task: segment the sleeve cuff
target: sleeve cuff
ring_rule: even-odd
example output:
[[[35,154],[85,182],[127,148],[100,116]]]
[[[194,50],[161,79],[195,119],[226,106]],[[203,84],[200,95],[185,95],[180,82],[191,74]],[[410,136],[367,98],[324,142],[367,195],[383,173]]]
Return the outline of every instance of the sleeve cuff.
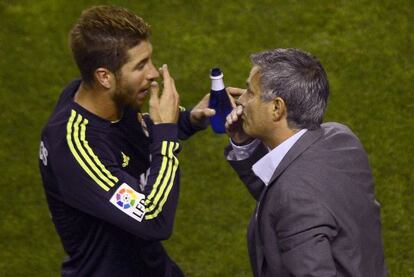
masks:
[[[249,172],[254,164],[265,155],[268,153],[268,149],[259,141],[259,142],[258,146],[254,149],[250,156],[243,160],[232,160],[228,158],[230,153],[233,149],[230,143],[225,149],[224,154],[230,164],[236,171],[237,172]]]
[[[152,127],[152,138],[153,142],[170,141],[178,141],[178,131],[177,124],[173,123],[164,123],[160,124],[155,124]]]
[[[227,160],[231,160],[236,161],[243,160],[249,158],[260,143],[259,139],[255,139],[251,142],[245,145],[236,145],[230,138],[230,142],[231,148],[227,155]]]
[[[207,128],[208,124],[205,125],[207,126],[201,126],[193,125],[190,118],[191,116],[191,112],[193,108],[191,108],[188,110],[181,111],[180,116],[182,116],[184,125],[185,126],[187,127],[188,131],[193,133]]]

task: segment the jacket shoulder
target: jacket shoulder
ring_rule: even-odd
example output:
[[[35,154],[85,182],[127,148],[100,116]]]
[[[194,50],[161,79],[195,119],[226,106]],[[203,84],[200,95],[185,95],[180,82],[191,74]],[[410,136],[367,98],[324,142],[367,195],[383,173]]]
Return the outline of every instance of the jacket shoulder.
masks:
[[[359,139],[353,132],[349,127],[343,124],[334,122],[329,122],[321,125],[322,130],[323,134],[321,138],[314,146],[327,146],[331,145],[333,147],[350,146],[354,146],[363,147]]]
[[[336,133],[353,134],[353,133],[349,127],[344,124],[336,122],[329,122],[321,124],[321,127],[325,134],[326,133],[331,133],[335,134]]]

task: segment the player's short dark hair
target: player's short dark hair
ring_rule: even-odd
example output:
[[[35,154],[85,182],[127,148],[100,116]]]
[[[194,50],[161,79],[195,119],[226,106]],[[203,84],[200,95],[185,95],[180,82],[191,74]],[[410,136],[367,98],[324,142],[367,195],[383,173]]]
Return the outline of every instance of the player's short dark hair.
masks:
[[[301,128],[314,129],[319,127],[322,122],[324,113],[326,109],[329,92],[329,86],[326,73],[320,62],[316,58],[309,54],[297,49],[276,49],[256,54],[251,55],[252,62],[260,67],[260,83],[262,94],[261,98],[265,101],[270,101],[276,97],[280,97],[285,101],[287,108],[287,119],[289,127],[294,128]]]
[[[149,39],[150,33],[150,27],[143,19],[126,9],[113,6],[95,6],[83,11],[77,22],[70,32],[69,37],[71,49],[75,60],[81,74],[82,80],[88,85],[92,84],[94,80],[94,71],[101,66],[116,74],[120,69],[128,60],[127,51],[131,48],[136,46],[142,41]]]

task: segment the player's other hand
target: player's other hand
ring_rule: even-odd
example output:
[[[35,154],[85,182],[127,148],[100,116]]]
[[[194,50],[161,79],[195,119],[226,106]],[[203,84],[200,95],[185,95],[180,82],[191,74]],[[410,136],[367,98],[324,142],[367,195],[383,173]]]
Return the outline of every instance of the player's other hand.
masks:
[[[179,95],[177,91],[175,86],[174,79],[171,77],[166,64],[164,64],[159,70],[162,77],[164,85],[162,95],[159,94],[159,86],[157,82],[153,81],[150,88],[151,96],[149,102],[149,110],[150,116],[154,123],[154,124],[167,123],[175,123],[178,121],[179,111]]]
[[[227,87],[226,90],[230,97],[232,103],[233,109],[231,113],[227,116],[225,125],[227,133],[234,143],[241,145],[250,142],[253,138],[249,136],[244,132],[243,127],[243,122],[242,118],[243,110],[243,106],[238,104],[237,103],[237,98],[242,95],[245,91],[244,89],[229,87]]]
[[[208,125],[208,118],[214,116],[216,112],[214,109],[208,108],[209,103],[210,93],[207,93],[202,99],[192,110],[190,114],[190,120],[192,125],[197,127],[206,128]],[[234,88],[229,86],[226,90],[233,108],[236,107],[236,99],[245,91],[242,89]]]
[[[208,125],[208,118],[214,115],[215,115],[215,110],[210,108],[208,108],[210,93],[207,93],[202,99],[191,111],[190,114],[190,121],[192,125],[201,128],[206,128]]]

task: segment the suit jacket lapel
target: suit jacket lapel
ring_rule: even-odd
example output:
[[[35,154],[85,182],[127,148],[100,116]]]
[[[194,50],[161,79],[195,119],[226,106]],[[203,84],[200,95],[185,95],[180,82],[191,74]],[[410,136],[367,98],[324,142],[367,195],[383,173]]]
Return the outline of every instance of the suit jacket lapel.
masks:
[[[282,160],[276,169],[271,178],[267,187],[271,186],[273,182],[277,179],[286,168],[309,147],[322,135],[322,130],[323,129],[319,128],[315,130],[308,131],[295,143]]]
[[[260,211],[263,206],[261,202],[264,198],[268,189],[290,164],[298,157],[318,139],[320,138],[323,132],[321,127],[315,130],[308,131],[295,143],[282,160],[276,169],[271,178],[268,185],[263,190],[260,197],[257,205],[255,217],[256,221],[255,227],[256,259],[257,271],[258,276],[262,276],[262,268],[264,260],[263,245],[263,241],[260,236],[259,215]]]

